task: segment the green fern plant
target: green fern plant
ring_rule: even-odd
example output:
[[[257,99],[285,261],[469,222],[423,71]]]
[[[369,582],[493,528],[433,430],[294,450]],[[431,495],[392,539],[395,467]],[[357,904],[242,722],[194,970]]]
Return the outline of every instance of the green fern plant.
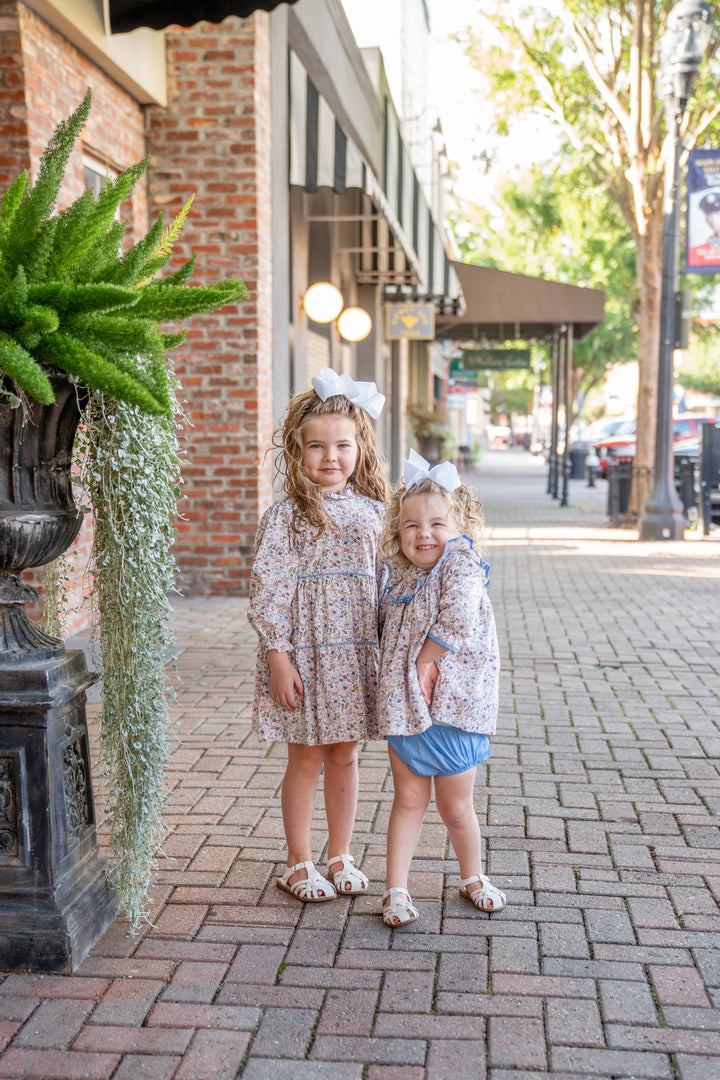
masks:
[[[171,415],[166,353],[182,343],[186,332],[163,333],[160,326],[213,310],[248,297],[243,282],[232,277],[204,286],[188,286],[195,264],[194,256],[176,271],[159,280],[153,280],[167,264],[190,206],[190,202],[166,229],[162,214],[144,237],[126,251],[120,248],[127,226],[117,220],[117,211],[148,167],[148,158],[106,182],[97,200],[89,190],[67,208],[55,214],[58,194],[70,154],[90,112],[91,96],[89,89],[81,105],[57,128],[44,153],[35,183],[31,185],[27,171],[17,176],[0,201],[0,369],[30,396],[48,405],[55,399],[46,370],[58,369],[112,399],[127,402],[150,414]]]

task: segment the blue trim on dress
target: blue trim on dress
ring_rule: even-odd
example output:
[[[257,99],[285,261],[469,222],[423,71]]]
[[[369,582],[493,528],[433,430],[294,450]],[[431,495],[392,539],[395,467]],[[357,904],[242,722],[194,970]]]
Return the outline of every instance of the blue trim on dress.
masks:
[[[438,637],[434,635],[428,630],[427,636],[447,650],[454,654],[458,653],[459,649],[447,643]]]
[[[376,575],[362,572],[344,571],[338,571],[336,572],[321,572],[314,574],[298,574],[297,576],[298,580],[304,580],[317,577],[334,576],[340,576],[345,577],[349,576],[364,577],[369,578],[374,581],[376,580]]]
[[[439,570],[448,553],[449,545],[463,539],[468,541],[472,553],[480,560],[481,566],[485,573],[484,587],[489,586],[489,565],[475,549],[472,538],[463,533],[459,536],[448,540],[442,555],[436,564],[425,576],[418,579],[412,592],[399,596],[393,595],[393,590],[397,583],[393,585],[393,568],[390,562],[386,563],[390,576],[385,587],[386,592],[390,600],[395,603],[409,603],[415,596],[419,590],[428,584]]]
[[[335,642],[324,642],[312,645],[307,645],[303,646],[294,644],[290,647],[295,650],[304,650],[343,645],[367,645],[378,646],[377,638],[371,641],[353,640],[347,640]]]

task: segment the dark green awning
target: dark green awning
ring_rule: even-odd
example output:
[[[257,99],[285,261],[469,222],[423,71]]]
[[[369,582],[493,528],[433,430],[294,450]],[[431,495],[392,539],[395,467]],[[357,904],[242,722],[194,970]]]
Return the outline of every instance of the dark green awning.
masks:
[[[202,21],[218,23],[230,15],[245,18],[257,10],[271,11],[279,5],[280,0],[108,0],[111,33],[126,33],[141,27],[161,30],[172,24],[188,27]],[[297,0],[284,0],[290,4]]]

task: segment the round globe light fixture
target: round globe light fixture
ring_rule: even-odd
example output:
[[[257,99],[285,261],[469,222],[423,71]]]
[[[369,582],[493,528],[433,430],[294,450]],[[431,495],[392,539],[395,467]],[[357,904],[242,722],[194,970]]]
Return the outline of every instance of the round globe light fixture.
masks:
[[[342,310],[344,301],[341,293],[338,288],[329,282],[317,282],[309,287],[302,298],[302,307],[310,320],[320,323],[329,323],[335,320]]]
[[[358,307],[349,307],[342,311],[337,320],[337,327],[340,334],[346,341],[357,342],[364,340],[369,334],[372,328],[372,320],[367,311]]]

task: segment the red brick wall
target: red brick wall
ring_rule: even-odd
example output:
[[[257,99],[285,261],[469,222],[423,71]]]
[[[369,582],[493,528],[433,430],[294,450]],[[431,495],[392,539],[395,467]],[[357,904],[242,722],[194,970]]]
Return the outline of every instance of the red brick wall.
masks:
[[[198,251],[198,283],[230,275],[242,277],[251,296],[247,302],[190,322],[187,343],[173,353],[188,417],[184,493],[175,552],[186,592],[241,592],[247,589],[252,544],[259,516],[271,500],[269,473],[259,476],[259,466],[272,432],[272,283],[270,179],[271,166],[269,17],[260,11],[244,21],[231,16],[219,25],[200,23],[191,29],[167,29],[168,107],[148,109],[147,137],[152,159],[150,175],[150,204],[153,217],[161,208],[173,217],[193,192],[196,197],[177,248],[178,263]]]
[[[0,190],[4,190],[16,175],[30,165],[27,125],[25,114],[25,91],[18,7],[16,2],[8,3],[0,1]]]
[[[58,203],[60,209],[84,191],[82,153],[86,151],[117,169],[122,169],[145,157],[143,110],[131,97],[38,16],[21,4],[0,2],[0,190],[4,188],[23,168],[29,168],[34,177],[44,148],[58,122],[69,115],[80,103],[89,85],[93,92],[93,107],[75,154],[71,158]],[[78,568],[71,585],[70,605],[77,608],[82,602],[92,535],[91,523],[86,522],[76,543],[73,560]],[[128,242],[146,232],[148,222],[147,191],[145,181],[136,186],[132,200],[123,206],[123,216],[129,218]],[[71,619],[67,629],[68,635],[84,629],[89,621],[89,612],[86,604]],[[41,571],[25,577],[37,586],[43,581]]]

